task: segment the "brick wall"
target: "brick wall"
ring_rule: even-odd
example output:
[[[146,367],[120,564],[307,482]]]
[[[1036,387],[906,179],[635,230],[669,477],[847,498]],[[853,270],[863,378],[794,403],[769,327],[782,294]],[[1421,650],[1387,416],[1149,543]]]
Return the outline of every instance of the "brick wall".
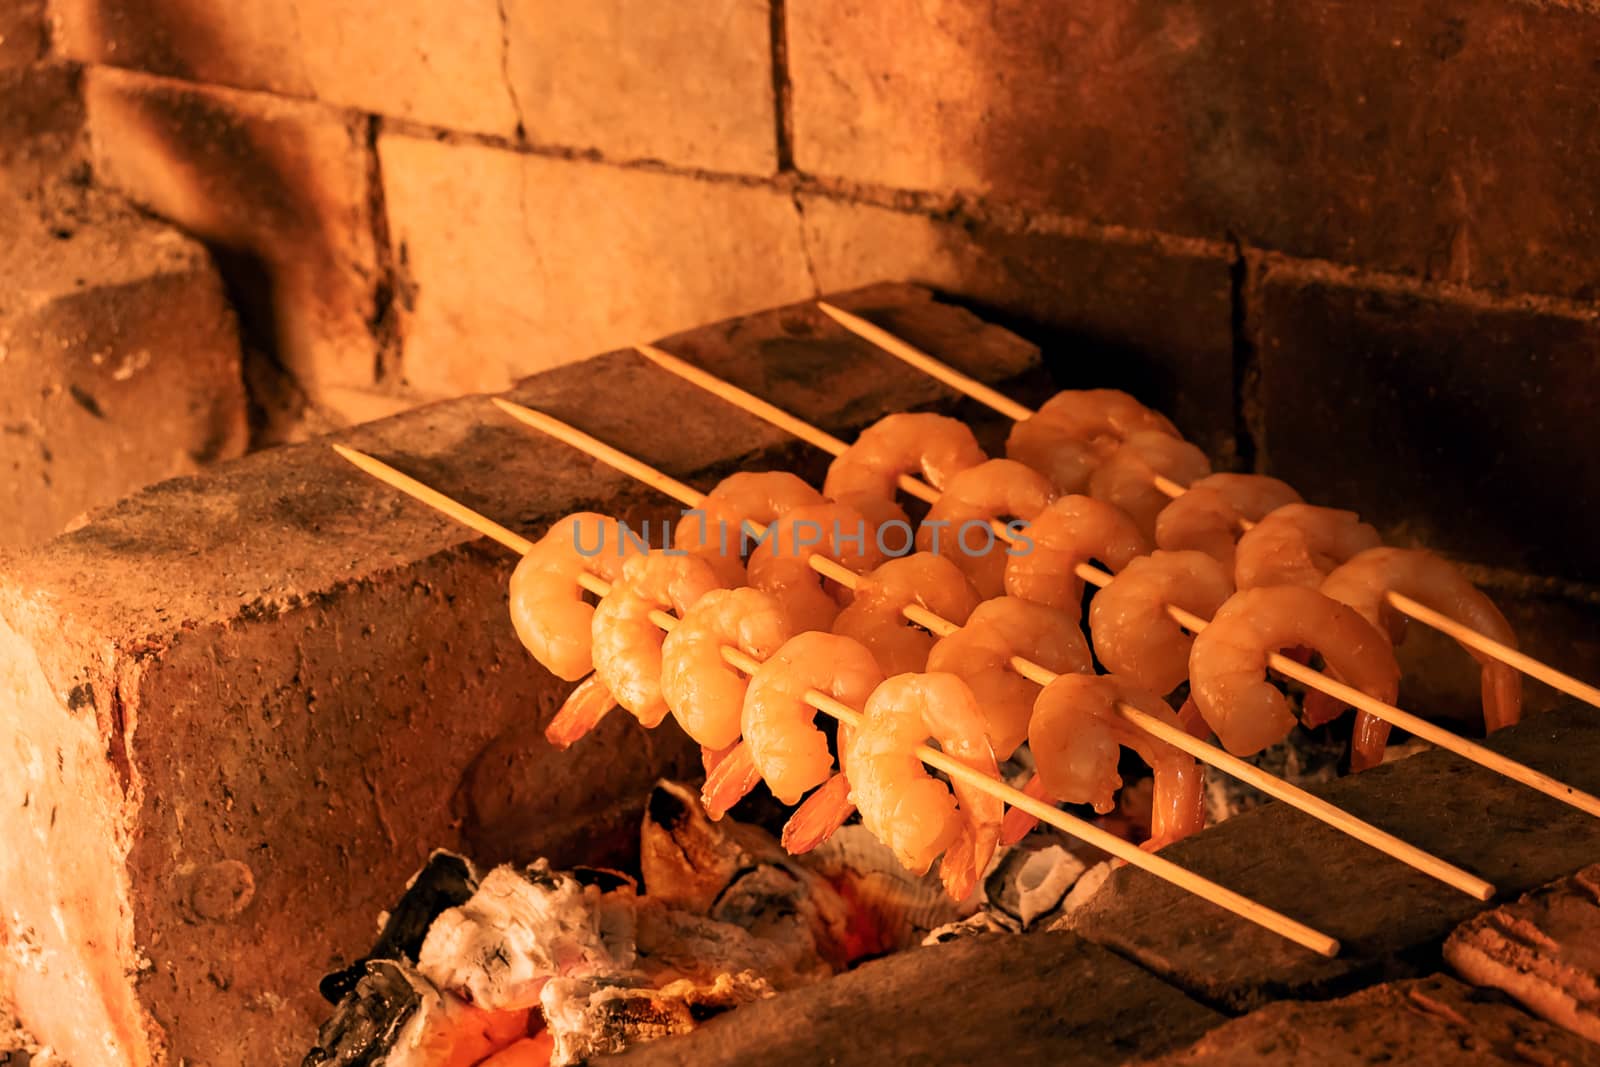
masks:
[[[248,333],[267,338],[314,428],[478,389],[645,337],[822,291],[889,277],[932,283],[1046,342],[1064,384],[1123,384],[1168,411],[1222,463],[1288,475],[1313,499],[1362,508],[1397,536],[1415,535],[1487,568],[1504,587],[1593,601],[1600,577],[1586,500],[1600,485],[1600,453],[1589,430],[1600,368],[1600,141],[1600,16],[1582,4],[1415,0],[1377,7],[1312,0],[1252,4],[878,0],[721,0],[688,6],[627,1],[602,7],[537,0],[246,2],[55,0],[56,49],[83,64],[100,175],[208,241],[257,284],[262,306],[240,306]]]

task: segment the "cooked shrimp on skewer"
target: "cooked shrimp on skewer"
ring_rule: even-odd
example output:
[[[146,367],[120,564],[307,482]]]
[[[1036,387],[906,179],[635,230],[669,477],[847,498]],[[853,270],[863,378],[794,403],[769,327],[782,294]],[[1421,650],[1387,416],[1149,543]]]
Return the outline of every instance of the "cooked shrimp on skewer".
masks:
[[[1235,545],[1243,530],[1243,522],[1255,523],[1273,511],[1288,504],[1301,502],[1301,496],[1285,482],[1263,475],[1220,473],[1195,480],[1183,495],[1166,504],[1155,521],[1155,542],[1163,550],[1200,550],[1221,562],[1232,575],[1235,565]]]
[[[720,578],[729,589],[745,583],[743,523],[752,521],[764,526],[796,508],[824,504],[823,495],[794,474],[780,471],[740,472],[723,479],[704,499],[697,511],[686,515],[679,523],[674,536],[675,547],[706,558],[717,571]]]
[[[1204,718],[1229,752],[1241,756],[1251,755],[1285,738],[1296,722],[1286,698],[1265,677],[1269,654],[1287,648],[1308,647],[1321,654],[1330,669],[1348,684],[1381,702],[1392,704],[1397,695],[1400,671],[1387,638],[1353,609],[1311,588],[1286,584],[1238,592],[1227,601],[1193,642],[1189,664],[1192,697]],[[1351,770],[1362,770],[1381,762],[1390,725],[1366,712],[1359,712],[1352,747]]]
[[[748,567],[748,584],[773,595],[783,604],[795,632],[830,629],[841,603],[825,587],[823,578],[806,562],[811,554],[823,555],[858,573],[870,570],[884,559],[861,511],[849,505],[831,502],[792,509],[769,527],[766,538],[751,551]]]
[[[1048,478],[1058,493],[1084,493],[1091,474],[1128,436],[1145,430],[1179,436],[1175,428],[1165,417],[1145,407],[1129,395],[1118,390],[1065,391],[1048,401],[1035,415],[1014,425],[1006,444],[1006,456],[1023,463]]]
[[[852,798],[868,830],[891,849],[903,865],[914,872],[923,873],[942,852],[941,879],[952,898],[965,900],[990,860],[999,835],[1003,811],[1001,801],[958,782],[954,792],[930,774],[912,750],[932,738],[945,754],[984,774],[998,778],[998,766],[984,730],[983,716],[970,689],[954,674],[899,674],[878,685],[864,706],[861,726],[849,736],[848,763]]]
[[[850,502],[858,495],[892,501],[896,496],[898,476],[919,473],[934,487],[942,490],[956,473],[984,462],[986,457],[969,428],[958,420],[931,413],[890,414],[862,432],[856,441],[831,463],[822,491],[829,499]]]
[[[1158,474],[1185,486],[1211,473],[1211,464],[1203,451],[1182,439],[1158,431],[1142,431],[1131,435],[1090,475],[1087,495],[1118,507],[1130,516],[1147,539],[1154,539],[1158,515],[1172,500],[1156,486],[1154,480]]]
[[[927,656],[927,671],[956,674],[966,682],[980,704],[997,759],[1008,759],[1024,740],[1040,686],[1018,674],[1009,664],[1012,657],[1023,657],[1057,674],[1094,672],[1093,660],[1077,614],[1008,596],[985,601],[974,610],[961,630],[938,641]]]
[[[623,537],[621,526],[614,518],[580,511],[562,518],[524,555],[511,576],[509,601],[513,627],[524,645],[540,664],[564,680],[576,681],[593,670],[591,628],[594,607],[585,600],[585,591],[577,580],[585,573],[613,582],[621,575],[625,561],[644,550],[640,542]]]
[[[1240,590],[1279,585],[1297,585],[1316,590],[1329,572],[1361,551],[1378,546],[1382,541],[1374,528],[1360,521],[1356,512],[1296,503],[1275,509],[1239,538],[1235,558],[1235,583]]]
[[[648,728],[658,725],[669,711],[661,690],[663,632],[648,616],[657,609],[684,615],[705,595],[720,586],[715,572],[703,558],[655,552],[628,560],[621,576],[595,610],[591,627],[596,675],[620,704]]]
[[[872,651],[885,675],[923,670],[936,638],[904,617],[903,608],[915,603],[954,623],[963,624],[981,601],[961,570],[946,557],[920,552],[885,562],[859,580],[852,602],[837,615],[832,632],[857,640]]]
[[[1169,616],[1166,607],[1170,604],[1209,619],[1234,592],[1231,576],[1217,560],[1197,551],[1168,552],[1157,550],[1148,556],[1135,559],[1091,599],[1089,617],[1095,652],[1108,671],[1157,694],[1168,694],[1188,677],[1188,664],[1193,638]]]
[[[1133,726],[1117,712],[1120,702],[1176,726],[1176,715],[1160,697],[1116,675],[1063,675],[1041,691],[1029,727],[1029,744],[1039,768],[1026,791],[1042,799],[1091,805],[1101,815],[1112,811],[1122,780],[1117,770],[1122,747],[1133,749],[1154,771],[1152,836],[1142,847],[1154,851],[1204,827],[1204,772],[1192,757]],[[1007,813],[1003,841],[1017,841],[1036,825],[1037,819],[1016,808]]]
[[[1003,594],[1008,545],[990,529],[990,520],[1032,522],[1056,496],[1049,482],[1034,470],[1011,459],[994,459],[972,467],[953,476],[917,532],[916,545],[919,550],[936,552],[952,560],[963,570],[984,600]]]
[[[1500,610],[1453,566],[1429,551],[1378,547],[1361,552],[1334,570],[1322,584],[1321,592],[1358,610],[1367,620],[1398,644],[1404,634],[1404,617],[1385,603],[1385,594],[1391,590],[1407,596],[1508,647],[1516,648],[1516,636]],[[1481,663],[1482,704],[1486,729],[1492,731],[1517,723],[1521,713],[1521,676],[1515,669],[1468,646],[1466,651]]]
[[[1132,559],[1149,553],[1149,544],[1129,517],[1109,504],[1080,495],[1062,497],[1047,508],[1025,532],[1026,539],[1014,546],[1005,571],[1006,592],[1012,596],[1072,612],[1080,608],[1084,581],[1074,573],[1076,566],[1096,559],[1116,573]]]
[[[721,649],[729,645],[762,662],[769,658],[792,636],[788,617],[781,604],[771,595],[749,587],[711,590],[688,610],[662,644],[661,693],[669,709],[691,739],[713,752],[729,748],[740,738],[742,709],[748,683],[744,675],[724,660]]]

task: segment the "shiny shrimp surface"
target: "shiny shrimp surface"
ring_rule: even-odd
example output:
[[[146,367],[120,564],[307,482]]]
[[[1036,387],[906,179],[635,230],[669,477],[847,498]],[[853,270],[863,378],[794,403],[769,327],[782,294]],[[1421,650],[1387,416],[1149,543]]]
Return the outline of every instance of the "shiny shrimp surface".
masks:
[[[705,595],[720,585],[712,565],[697,556],[680,556],[657,552],[627,560],[621,577],[595,610],[591,628],[595,674],[618,703],[648,727],[657,726],[670,711],[661,693],[662,653],[665,634],[650,618],[651,611],[664,610],[683,616]]]
[[[1052,503],[1025,532],[1026,540],[1013,546],[1004,576],[1007,594],[1072,612],[1080,608],[1084,581],[1074,572],[1077,566],[1097,559],[1113,572],[1121,570],[1131,560],[1151,551],[1148,543],[1131,519],[1117,508],[1086,496],[1072,495]]]
[[[1509,646],[1516,647],[1516,637],[1501,611],[1451,564],[1430,552],[1381,547],[1361,552],[1334,570],[1322,584],[1321,592],[1358,610],[1369,622],[1397,642],[1403,635],[1403,618],[1384,601],[1389,590],[1411,598],[1477,632]],[[1521,676],[1515,669],[1469,647],[1465,650],[1481,663],[1482,704],[1486,728],[1491,731],[1516,723],[1521,717]]]
[[[918,550],[936,552],[956,562],[984,599],[1002,595],[1008,544],[989,528],[990,521],[1033,521],[1054,498],[1054,491],[1045,476],[1014,460],[994,459],[956,474],[930,509],[915,538]]]
[[[1292,487],[1277,479],[1261,475],[1221,473],[1207,476],[1191,483],[1187,492],[1166,505],[1159,514],[1155,527],[1155,541],[1161,549],[1202,551],[1221,562],[1232,574],[1235,564],[1235,546],[1243,531],[1242,520],[1253,524],[1271,512],[1286,505],[1301,502],[1301,497]]]
[[[860,729],[850,732],[848,755],[850,795],[869,831],[892,850],[903,865],[914,872],[925,872],[942,853],[941,877],[949,894],[959,900],[967,897],[986,866],[997,844],[1003,811],[1001,801],[959,782],[952,789],[930,775],[913,749],[931,739],[948,756],[989,777],[999,778],[996,760],[985,732],[984,717],[971,691],[958,676],[940,673],[895,675],[878,686],[864,706]]]
[[[1158,431],[1142,431],[1131,435],[1092,474],[1088,483],[1088,495],[1118,507],[1130,516],[1147,539],[1154,539],[1158,516],[1173,499],[1156,487],[1154,480],[1158,474],[1186,487],[1211,472],[1210,461],[1199,448],[1176,437]]]
[[[1237,592],[1217,611],[1209,625],[1194,639],[1189,666],[1191,695],[1204,719],[1228,751],[1241,756],[1251,755],[1283,739],[1296,723],[1286,697],[1265,678],[1269,654],[1288,648],[1307,647],[1321,654],[1329,670],[1347,684],[1380,701],[1394,703],[1401,673],[1387,638],[1354,609],[1313,589],[1285,584]],[[1381,761],[1389,729],[1388,724],[1363,712],[1358,715],[1352,752],[1352,769],[1364,769]]]
[[[584,573],[615,582],[621,575],[626,559],[645,551],[640,542],[624,538],[620,524],[613,518],[579,511],[556,522],[520,561],[510,580],[509,604],[514,629],[529,652],[556,676],[569,681],[579,680],[593,669],[591,630],[594,607],[585,600],[585,591],[577,582]]]
[[[1022,657],[1058,674],[1094,672],[1089,646],[1078,621],[1080,615],[1007,596],[985,601],[974,610],[961,630],[938,641],[927,656],[927,671],[956,674],[966,682],[979,702],[997,758],[1007,759],[1025,739],[1040,686],[1018,674],[1009,663],[1012,657]]]
[[[1194,638],[1165,611],[1169,603],[1208,620],[1234,592],[1231,576],[1220,562],[1198,551],[1158,551],[1132,561],[1092,599],[1089,616],[1095,651],[1104,667],[1135,685],[1166,695],[1187,678],[1189,655]]]
[[[835,633],[857,640],[872,651],[885,675],[923,670],[936,638],[907,619],[902,612],[909,605],[919,605],[957,625],[964,623],[979,604],[980,598],[960,569],[946,557],[920,552],[886,562],[860,578],[852,602],[839,613],[832,628]]]
[[[812,554],[821,554],[860,574],[880,564],[883,556],[862,513],[849,505],[832,502],[795,508],[770,525],[766,538],[751,551],[748,566],[748,584],[772,595],[782,603],[796,632],[831,629],[841,603],[807,561]]]
[[[871,652],[860,643],[846,637],[818,632],[805,632],[786,642],[750,679],[741,715],[744,745],[755,770],[781,802],[794,806],[807,791],[827,781],[833,764],[826,737],[813,721],[817,713],[805,700],[806,691],[813,689],[834,697],[853,708],[861,708],[884,677]]]
[[[1331,570],[1357,554],[1382,543],[1375,529],[1361,520],[1355,512],[1296,503],[1275,509],[1238,540],[1235,558],[1235,583],[1240,590],[1279,585],[1297,585],[1316,590]]]
[[[662,644],[661,690],[664,701],[687,734],[706,749],[721,750],[733,745],[740,738],[742,708],[748,685],[746,677],[722,657],[723,646],[735,648],[762,662],[769,658],[793,635],[786,612],[775,598],[754,588],[710,590],[686,612]]]
[[[793,509],[825,503],[822,494],[795,475],[787,472],[766,472],[738,472],[724,479],[706,496],[698,509],[685,515],[679,522],[674,537],[675,547],[706,558],[717,571],[724,584],[732,588],[745,582],[742,529],[747,520],[766,526]]]
[[[851,501],[858,495],[893,501],[900,475],[919,474],[937,489],[943,489],[954,475],[987,459],[968,426],[957,420],[930,413],[904,413],[888,415],[861,433],[857,440],[831,463],[822,491],[829,499]]]
[[[1007,456],[1023,463],[1045,476],[1059,493],[1084,493],[1094,470],[1132,434],[1149,431],[1179,436],[1169,420],[1121,391],[1101,389],[1065,391],[1050,399],[1035,415],[1014,425],[1006,444]]]
[[[1037,700],[1029,731],[1029,745],[1039,768],[1028,792],[1058,801],[1087,804],[1103,815],[1114,809],[1116,793],[1123,783],[1117,769],[1122,747],[1136,751],[1154,771],[1154,802],[1151,837],[1143,846],[1153,851],[1204,827],[1204,773],[1192,757],[1136,727],[1116,710],[1124,703],[1177,728],[1177,717],[1161,698],[1115,675],[1063,675],[1044,689]],[[1006,838],[1013,841],[1035,821],[1015,808],[1007,820]]]

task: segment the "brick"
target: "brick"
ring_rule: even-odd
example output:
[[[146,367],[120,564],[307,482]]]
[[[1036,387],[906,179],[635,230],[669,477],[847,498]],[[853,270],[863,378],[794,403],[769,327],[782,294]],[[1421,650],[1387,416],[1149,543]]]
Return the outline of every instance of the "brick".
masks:
[[[796,211],[789,196],[771,189],[389,134],[379,141],[395,261],[399,264],[404,378],[423,397],[502,388],[514,377],[574,360],[586,352],[635,343],[658,334],[812,294]]]
[[[249,0],[220,7],[177,0],[141,0],[135,4],[109,0],[61,0],[56,6],[62,52],[84,62],[117,66],[190,81],[318,99],[325,103],[459,130],[510,136],[517,127],[516,110],[503,74],[504,23],[496,0],[443,4],[423,2],[387,3],[376,0]]]
[[[556,0],[506,0],[507,72],[528,137],[537,143],[594,148],[613,159],[654,159],[683,166],[766,175],[776,170],[777,124],[771,64],[771,27],[767,3],[727,0],[684,7],[637,0],[605,5],[572,4]]]
[[[1600,407],[1600,384],[1592,372],[1600,331],[1594,315],[1526,307],[1494,307],[1400,289],[1373,289],[1334,272],[1271,264],[1253,287],[1246,316],[1261,368],[1254,408],[1263,468],[1295,484],[1309,500],[1358,510],[1396,543],[1418,543],[1472,561],[1585,581],[1600,579],[1587,501],[1600,492],[1600,463],[1590,431]]]
[[[45,0],[11,0],[0,13],[0,69],[30,65],[42,59],[49,46],[48,14]]]
[[[1230,256],[1226,248],[1192,241],[1147,241],[1089,231],[1079,233],[1013,232],[997,225],[960,225],[918,214],[815,196],[802,197],[807,245],[819,286],[836,289],[884,278],[902,278],[931,286],[980,307],[986,316],[1012,325],[1044,346],[1047,367],[1061,388],[1113,387],[1128,390],[1173,418],[1184,433],[1224,466],[1233,460],[1235,446]]]
[[[1595,140],[1572,135],[1600,124],[1600,71],[1591,62],[1600,42],[1600,21],[1582,5],[1416,0],[1375,9],[1327,0],[1275,0],[1242,10],[1227,2],[1056,5],[953,3],[931,18],[916,0],[840,0],[788,7],[788,48],[793,89],[796,165],[804,172],[908,189],[960,189],[1038,205],[1099,222],[1221,239],[1228,234],[1274,250],[1479,285],[1581,297],[1597,293],[1593,249],[1600,240],[1600,195],[1591,179],[1600,163]]]
[[[713,1019],[686,1035],[636,1046],[614,1060],[632,1067],[766,1063],[778,1067],[825,1062],[841,1066],[882,1064],[887,1056],[904,1063],[1027,1062],[1061,1064],[1109,1064],[1158,1053],[1221,1023],[1221,1017],[1122,959],[1069,934],[1045,933],[1026,936],[986,936],[901,953],[868,963],[832,980],[742,1007],[736,1013]]]
[[[1600,1065],[1600,1048],[1531,1017],[1492,995],[1441,975],[1381,985],[1332,1002],[1276,1004],[1216,1028],[1187,1049],[1144,1062],[1144,1067],[1245,1067],[1292,1062],[1338,1063],[1348,1065],[1406,1063],[1495,1064],[1533,1062]]]
[[[223,267],[245,299],[239,307],[244,328],[278,359],[314,403],[329,389],[371,387],[380,344],[372,330],[381,270],[375,241],[367,121],[315,104],[255,94],[201,88],[106,68],[88,70],[86,88],[96,175],[142,205],[225,251]]]
[[[50,545],[0,560],[0,685],[17,696],[0,723],[0,750],[14,754],[19,772],[0,778],[0,900],[7,901],[3,939],[27,949],[0,955],[0,1003],[13,998],[21,1023],[73,1063],[144,1064],[144,1046],[165,1050],[169,1062],[284,1063],[298,1060],[327,1010],[315,993],[318,976],[363,954],[376,917],[433,847],[451,847],[487,864],[545,854],[559,865],[603,858],[613,843],[637,837],[628,812],[658,775],[691,773],[699,759],[673,728],[643,734],[619,714],[571,752],[555,753],[538,736],[567,689],[527,660],[506,621],[507,553],[353,471],[318,442],[270,450],[146,490]],[[530,536],[580,505],[639,519],[674,514],[658,497],[500,416],[480,397],[426,407],[340,435]],[[786,465],[803,454],[793,441],[624,351],[528,379],[514,394],[705,488],[735,465]],[[897,363],[856,364],[861,344],[840,341],[819,311],[795,306],[708,328],[699,351],[719,374],[758,362],[772,367],[775,403],[798,406],[814,373],[834,382],[824,426],[846,434],[889,410],[950,401],[950,393]],[[1033,362],[1032,348],[916,290],[896,286],[836,299],[898,320],[945,357],[965,350],[998,373],[1023,373]],[[249,868],[253,892],[242,910],[196,905],[196,888],[245,884],[237,863]]]
[[[78,68],[67,64],[51,63],[11,69],[0,69],[0,200],[38,205],[40,210],[49,210],[43,203],[63,179],[72,178],[75,188],[69,191],[69,198],[76,199],[84,178],[86,154],[85,118]]]
[[[1115,871],[1099,893],[1064,921],[1080,935],[1143,965],[1204,1002],[1232,1012],[1249,1011],[1276,999],[1339,996],[1376,980],[1417,976],[1430,965],[1447,934],[1487,906],[1278,802],[1238,816],[1163,850],[1164,857],[1341,940],[1342,951],[1335,959],[1320,957],[1132,867]],[[1311,789],[1337,806],[1489,881],[1502,893],[1524,892],[1600,859],[1600,826],[1593,817],[1441,750],[1425,752]],[[1571,705],[1495,733],[1486,745],[1586,792],[1600,790],[1600,726],[1589,707]]]

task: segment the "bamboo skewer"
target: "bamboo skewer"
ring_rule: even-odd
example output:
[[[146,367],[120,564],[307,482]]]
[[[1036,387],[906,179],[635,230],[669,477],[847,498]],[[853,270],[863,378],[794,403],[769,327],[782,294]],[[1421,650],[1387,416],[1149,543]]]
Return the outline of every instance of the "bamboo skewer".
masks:
[[[1401,709],[1379,701],[1275,652],[1268,657],[1268,665],[1279,673],[1338,698],[1392,724],[1408,730],[1445,749],[1600,818],[1600,799],[1560,782],[1532,768],[1502,756],[1481,745],[1451,733]],[[754,414],[772,406],[702,371],[701,375],[717,383],[715,395],[743,407],[747,399],[756,400],[760,407],[748,407]],[[1109,584],[1114,575],[1084,562],[1075,568],[1075,575],[1098,588]],[[1169,616],[1192,633],[1199,633],[1208,622],[1171,604],[1165,606]],[[641,351],[669,371],[676,372],[684,362],[658,350]],[[917,481],[919,498],[932,502],[938,498],[938,491],[924,483]],[[1026,678],[1039,681],[1021,665],[1027,663],[1014,658],[1011,665]],[[931,629],[922,619],[912,620]],[[786,420],[797,421],[794,416],[785,414]],[[1000,536],[1010,539],[1007,529]],[[1347,694],[1357,694],[1360,699],[1352,699]]]
[[[1327,958],[1339,954],[1338,940],[1153,853],[1149,853],[1103,829],[1039,801],[997,779],[990,778],[928,746],[918,744],[913,753],[926,764],[988,794],[1161,879]],[[520,554],[526,554],[532,542],[369,455],[335,444],[337,453],[364,472]],[[808,690],[804,696],[810,706],[853,727],[860,726],[860,712],[817,690]],[[750,675],[762,664],[736,648],[722,647],[724,661]],[[579,578],[584,588],[603,597],[610,591],[610,582],[586,573]],[[674,616],[659,610],[650,612],[650,620],[669,633],[678,621]]]
[[[1490,883],[1298,789],[1275,779],[1276,786],[1266,791],[1395,858],[1479,900],[1489,900],[1496,891]],[[692,508],[701,505],[705,495],[631,456],[545,414],[495,398],[496,405],[515,418],[602,461]],[[941,637],[957,632],[960,626],[915,602],[901,609],[905,618]],[[853,590],[857,584],[857,574],[814,552],[807,560],[813,569]],[[1232,774],[1229,765],[1248,767],[1216,747],[1197,741],[1187,752]],[[1017,673],[1044,687],[1059,677],[1053,671],[1022,657],[1012,657],[1009,662]],[[1249,767],[1255,779],[1268,776]],[[1338,813],[1336,819],[1326,818],[1329,811]],[[754,522],[758,537],[763,531]]]
[[[1557,690],[1600,709],[1600,689],[1527,655],[1512,647],[1465,627],[1412,599],[1391,591],[1385,595],[1388,603],[1403,613]],[[942,362],[862,318],[820,300],[818,308],[846,329],[888,353],[1011,419],[1018,421],[1033,417],[1036,412]],[[1153,484],[1166,495],[1175,498],[1187,492],[1185,487],[1161,475],[1154,475]],[[1248,530],[1252,524],[1241,519],[1240,525]],[[1464,632],[1473,635],[1470,639],[1460,635]]]

